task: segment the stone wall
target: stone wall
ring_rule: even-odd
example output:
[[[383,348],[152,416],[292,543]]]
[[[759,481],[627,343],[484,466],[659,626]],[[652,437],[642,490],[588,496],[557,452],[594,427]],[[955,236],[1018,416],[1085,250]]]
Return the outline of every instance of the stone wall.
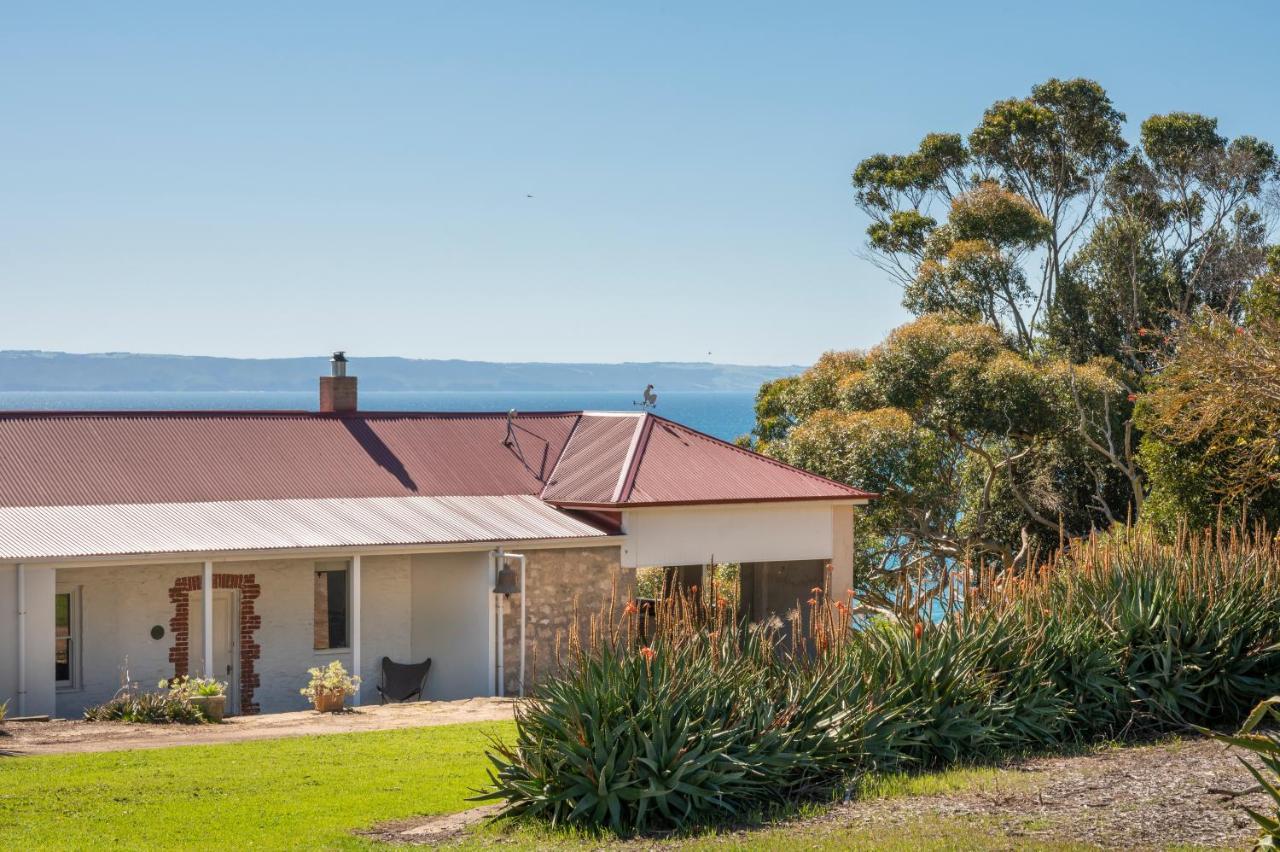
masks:
[[[575,620],[585,639],[591,616],[605,613],[611,605],[620,611],[634,593],[635,569],[620,567],[621,552],[619,547],[581,548],[526,551],[527,561],[526,591],[528,595],[526,638],[526,687],[530,687],[554,668],[557,638],[563,642]],[[512,594],[506,599],[504,613],[505,688],[508,695],[519,694],[520,594]]]

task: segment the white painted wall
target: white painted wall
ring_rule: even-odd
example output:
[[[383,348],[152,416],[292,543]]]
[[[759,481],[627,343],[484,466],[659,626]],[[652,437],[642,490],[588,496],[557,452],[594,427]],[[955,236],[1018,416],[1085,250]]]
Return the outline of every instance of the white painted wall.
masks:
[[[833,555],[833,506],[822,502],[795,502],[787,503],[662,507],[627,510],[622,515],[627,538],[622,547],[623,567],[642,567],[664,565],[705,564],[713,559],[717,562],[771,561],[815,559],[831,559]]]
[[[169,591],[178,577],[201,575],[201,562],[57,568],[41,565],[28,566],[30,680],[27,712],[78,717],[86,706],[104,701],[116,692],[126,660],[131,678],[148,688],[172,674]],[[380,660],[385,655],[399,661],[434,659],[426,697],[446,700],[490,694],[490,609],[492,602],[487,550],[467,552],[366,556],[363,560],[361,702],[375,703]],[[797,503],[662,508],[628,511],[623,519],[628,533],[621,554],[623,567],[703,563],[713,557],[719,561],[773,561],[833,558],[833,514],[831,503]],[[215,562],[214,573],[253,574],[262,591],[255,608],[263,623],[255,636],[263,651],[255,666],[261,682],[254,696],[264,713],[306,708],[298,691],[307,681],[306,669],[338,658],[352,670],[350,651],[314,651],[313,558]],[[75,689],[55,692],[53,681],[53,596],[56,586],[79,588],[81,611],[81,680]],[[16,694],[16,578],[13,564],[0,565],[0,701]],[[193,673],[200,671],[201,635],[193,631],[189,639]],[[165,629],[159,641],[149,635],[155,624]],[[199,595],[191,595],[192,610],[198,609]]]
[[[25,570],[27,624],[26,651],[27,673],[27,691],[25,705],[21,711],[26,715],[54,714],[56,710],[54,660],[54,601],[55,581],[53,568],[37,565],[28,565]],[[18,622],[17,567],[12,564],[0,565],[0,703],[8,701],[7,713],[12,716],[19,714],[18,687]]]
[[[58,692],[57,714],[71,718],[79,717],[85,707],[108,699],[120,685],[120,671],[127,658],[130,677],[147,689],[174,673],[168,658],[173,639],[168,626],[174,610],[168,592],[177,577],[201,575],[201,563],[72,568],[57,570],[57,583],[80,586],[83,626],[82,657],[83,681],[77,690]],[[298,691],[307,681],[306,669],[338,659],[352,671],[350,651],[314,651],[313,559],[280,560],[214,563],[214,573],[254,574],[262,592],[255,605],[262,624],[255,636],[263,651],[255,666],[261,682],[254,696],[264,713],[304,709],[309,705]],[[362,702],[376,702],[375,684],[382,655],[405,660],[410,650],[409,555],[365,557],[363,564]],[[190,637],[191,671],[200,672],[201,635],[193,631]],[[50,640],[48,671],[52,672],[52,602],[47,630]],[[161,625],[166,633],[158,642],[149,636],[153,625]],[[9,628],[10,622],[0,614],[0,632]],[[199,592],[189,595],[193,609],[199,604]]]
[[[410,657],[414,661],[433,659],[425,697],[435,700],[448,700],[490,694],[489,673],[489,608],[492,604],[488,554],[484,552],[415,555],[412,559],[412,636]]]
[[[307,684],[306,669],[338,659],[349,672],[355,673],[350,650],[314,650],[314,560],[280,560],[268,563],[259,562],[214,563],[214,573],[255,573],[261,590],[256,609],[263,622],[256,641],[263,646],[256,668],[262,682],[255,694],[263,712],[307,709],[310,705],[298,691]],[[404,659],[409,653],[410,612],[409,577],[410,555],[397,555],[376,557],[367,556],[362,559],[361,662],[358,670],[363,680],[360,703],[376,703],[380,658]]]
[[[175,564],[140,567],[58,569],[58,585],[79,587],[81,609],[80,682],[75,688],[57,692],[57,715],[77,719],[86,707],[109,699],[120,687],[126,665],[131,679],[151,689],[160,679],[172,676],[173,670],[167,659],[172,641],[168,628],[173,612],[167,593],[177,577],[201,573],[200,564],[182,565]],[[149,632],[157,623],[165,629],[165,636],[159,641],[151,639]]]

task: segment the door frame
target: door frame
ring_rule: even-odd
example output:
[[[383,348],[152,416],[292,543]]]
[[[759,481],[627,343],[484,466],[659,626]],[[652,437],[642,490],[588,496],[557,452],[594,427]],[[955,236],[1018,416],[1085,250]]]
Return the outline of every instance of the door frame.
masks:
[[[219,597],[227,601],[227,617],[230,642],[230,671],[226,676],[227,690],[226,711],[228,715],[238,715],[240,710],[241,676],[240,653],[240,622],[239,589],[216,589],[213,591],[215,610]],[[221,673],[215,672],[215,678],[220,678]]]
[[[241,703],[240,619],[240,590],[233,588],[216,588],[211,591],[213,598],[212,612],[216,613],[219,600],[227,601],[227,627],[230,639],[230,673],[213,671],[214,680],[226,681],[226,715],[236,715],[240,713]],[[190,611],[197,615],[192,620],[193,627],[198,624],[198,631],[194,629],[188,641],[190,652],[188,660],[188,671],[193,676],[203,676],[204,640],[203,613],[203,590],[195,590],[190,593]]]

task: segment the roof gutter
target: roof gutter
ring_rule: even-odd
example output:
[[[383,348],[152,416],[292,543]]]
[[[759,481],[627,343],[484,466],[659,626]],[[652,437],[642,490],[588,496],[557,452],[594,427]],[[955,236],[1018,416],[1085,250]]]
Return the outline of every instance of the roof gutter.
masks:
[[[219,562],[241,562],[272,558],[325,558],[360,555],[367,556],[477,552],[488,552],[497,547],[516,547],[524,549],[587,548],[618,546],[625,541],[626,535],[601,535],[601,536],[423,544],[383,544],[312,547],[228,550],[224,551],[182,551],[159,553],[115,554],[91,556],[58,556],[7,558],[0,556],[0,561],[27,564],[54,564],[60,567],[128,566],[214,561]]]
[[[555,501],[546,501],[558,508],[570,510],[597,511],[627,511],[666,507],[736,505],[743,506],[750,505],[769,506],[781,503],[823,503],[831,505],[847,505],[856,506],[867,505],[882,495],[868,494],[864,496],[833,497],[826,496],[784,497],[774,498],[740,498],[634,503],[590,503]]]

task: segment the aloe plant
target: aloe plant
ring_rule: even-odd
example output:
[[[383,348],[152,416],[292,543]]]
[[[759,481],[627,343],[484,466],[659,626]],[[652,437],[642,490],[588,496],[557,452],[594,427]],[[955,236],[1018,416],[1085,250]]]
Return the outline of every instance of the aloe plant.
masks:
[[[939,620],[852,622],[853,607],[815,590],[806,618],[792,617],[789,643],[779,625],[747,625],[708,594],[668,597],[642,626],[636,606],[600,615],[585,632],[566,636],[552,676],[519,708],[517,740],[491,749],[491,788],[481,797],[504,802],[506,813],[627,833],[654,827],[686,827],[733,817],[776,803],[836,792],[870,770],[936,767],[1079,742],[1240,720],[1258,700],[1280,692],[1280,554],[1266,536],[1188,539],[1164,545],[1144,533],[1131,533],[1075,543],[1052,563],[1019,575],[984,574],[967,582],[960,606]]]
[[[1261,829],[1254,849],[1272,849],[1280,847],[1280,736],[1273,732],[1254,733],[1258,726],[1269,717],[1273,723],[1280,722],[1280,697],[1272,697],[1258,704],[1235,735],[1211,734],[1219,740],[1256,754],[1261,762],[1260,768],[1241,757],[1242,762],[1258,783],[1261,792],[1265,792],[1272,800],[1274,809],[1270,816],[1246,807],[1245,809]]]

